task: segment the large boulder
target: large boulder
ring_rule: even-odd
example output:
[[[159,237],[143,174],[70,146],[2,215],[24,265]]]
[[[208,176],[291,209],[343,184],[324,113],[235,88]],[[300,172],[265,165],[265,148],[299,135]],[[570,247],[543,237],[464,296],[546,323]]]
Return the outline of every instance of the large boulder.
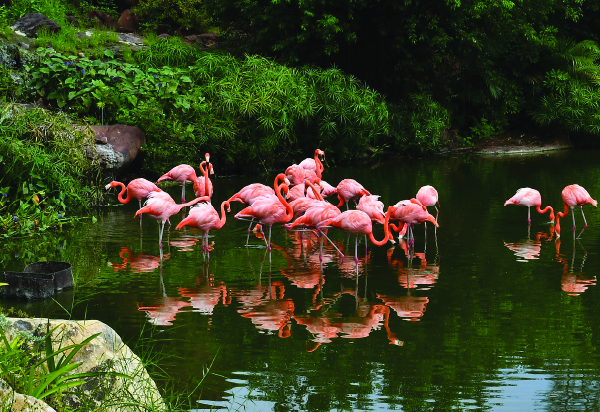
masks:
[[[40,13],[29,13],[12,23],[11,28],[24,34],[29,37],[37,37],[37,31],[43,28],[45,28],[50,31],[55,32],[59,31],[61,28],[55,21],[48,18],[44,15]]]
[[[102,27],[112,28],[113,29],[117,27],[117,20],[111,16],[99,10],[95,10],[87,12],[87,17],[96,22],[97,26]]]
[[[166,407],[153,380],[148,374],[140,360],[122,340],[114,330],[102,322],[93,320],[83,321],[5,318],[3,329],[10,343],[17,335],[26,338],[32,336],[45,336],[47,330],[57,329],[52,333],[53,349],[80,343],[92,335],[100,334],[78,351],[71,362],[82,364],[70,373],[103,372],[114,372],[128,375],[131,379],[105,375],[84,378],[87,383],[73,388],[71,393],[63,395],[62,401],[64,405],[77,410],[93,410],[102,405],[101,411],[114,412],[130,412],[142,410],[165,411]]]
[[[118,125],[113,125],[109,126],[92,126],[90,127],[94,134],[95,146],[87,149],[88,158],[99,159],[102,167],[106,171],[116,177],[132,163],[140,152],[141,146],[146,143],[145,135],[142,130],[134,126]]]
[[[139,18],[131,12],[131,8],[123,11],[118,21],[118,27],[124,32],[135,32],[138,28]]]
[[[9,388],[7,389],[0,389],[0,410],[12,412],[56,412],[54,408],[51,407],[41,400],[30,396],[18,393]]]

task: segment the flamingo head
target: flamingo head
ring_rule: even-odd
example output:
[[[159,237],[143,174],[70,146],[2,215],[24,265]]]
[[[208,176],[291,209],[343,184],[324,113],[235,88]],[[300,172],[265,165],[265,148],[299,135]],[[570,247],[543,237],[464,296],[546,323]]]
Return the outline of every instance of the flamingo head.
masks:
[[[227,212],[231,212],[230,205],[229,201],[224,201],[223,204],[227,206]]]
[[[324,160],[325,152],[319,149],[316,149],[315,151],[315,155],[320,156],[324,157],[323,158]]]
[[[207,163],[211,162],[210,161],[209,158],[210,160],[210,155],[209,153],[205,153],[205,158]]]
[[[111,188],[115,187],[117,186],[117,182],[116,181],[112,181],[104,187],[106,188],[104,189],[109,190]]]
[[[506,201],[504,205],[505,206],[513,204],[516,204],[517,202],[516,200],[510,199]]]
[[[284,179],[284,183],[289,186],[291,184],[288,178],[286,176]]]

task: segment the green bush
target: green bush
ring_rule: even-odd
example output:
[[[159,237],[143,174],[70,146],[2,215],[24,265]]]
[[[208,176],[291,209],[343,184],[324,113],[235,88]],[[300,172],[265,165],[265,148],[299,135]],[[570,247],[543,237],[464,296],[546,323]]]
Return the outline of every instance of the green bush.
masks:
[[[15,236],[60,226],[71,219],[68,215],[73,215],[89,205],[103,194],[98,189],[100,181],[99,168],[84,155],[84,146],[92,143],[91,134],[76,125],[66,115],[55,115],[41,109],[27,109],[21,106],[12,104],[1,104],[0,110],[0,232],[5,236]]]
[[[144,66],[156,68],[166,66],[184,68],[194,64],[200,54],[197,49],[186,45],[181,38],[177,37],[165,38],[167,39],[158,38],[146,48],[139,51],[135,54],[135,60],[140,64]]]
[[[195,31],[206,29],[209,23],[209,19],[204,9],[203,0],[148,0],[139,3],[133,10],[136,15],[139,16],[141,23],[151,29],[156,29],[158,24],[164,23],[170,25],[177,32],[184,34],[189,34],[191,29]]]
[[[292,69],[255,55],[239,59],[225,54],[200,53],[193,66],[182,68],[164,66],[144,68],[111,60],[105,61],[52,54],[44,50],[38,50],[42,57],[38,66],[29,68],[34,86],[42,97],[64,108],[74,110],[81,116],[94,116],[105,122],[132,124],[145,129],[147,136],[145,167],[153,175],[178,163],[197,163],[200,153],[210,151],[213,155],[247,170],[268,168],[280,157],[291,151],[316,145],[335,154],[336,159],[347,159],[364,153],[371,144],[389,132],[388,111],[382,96],[336,69],[324,70],[313,68]]]

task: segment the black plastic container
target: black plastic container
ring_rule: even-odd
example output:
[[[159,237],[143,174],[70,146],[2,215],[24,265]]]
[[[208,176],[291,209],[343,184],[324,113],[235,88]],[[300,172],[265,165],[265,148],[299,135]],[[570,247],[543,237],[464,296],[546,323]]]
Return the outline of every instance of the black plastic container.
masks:
[[[66,262],[52,261],[42,261],[33,263],[25,267],[24,272],[4,272],[4,282],[9,284],[0,288],[0,296],[5,299],[14,299],[37,300],[49,298],[57,291],[74,287],[72,272],[72,265]]]

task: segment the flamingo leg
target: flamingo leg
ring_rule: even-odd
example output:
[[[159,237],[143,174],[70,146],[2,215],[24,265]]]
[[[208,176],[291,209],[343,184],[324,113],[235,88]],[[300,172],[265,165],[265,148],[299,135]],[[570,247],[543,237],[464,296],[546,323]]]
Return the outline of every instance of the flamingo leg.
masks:
[[[185,203],[185,182],[186,181],[182,182],[182,202]]]
[[[358,266],[358,261],[359,261],[357,256],[358,240],[358,232],[355,236],[355,262]]]
[[[368,247],[367,236],[366,234],[364,235],[365,239],[365,258],[366,258],[368,251]]]
[[[268,248],[270,246],[270,242],[267,242],[267,240],[265,234],[262,229],[262,224],[260,230],[260,231],[262,235],[264,241]]]
[[[582,214],[584,221],[584,229],[588,227],[587,223],[583,210],[583,206],[580,206]]]
[[[577,230],[576,229],[575,219],[574,214],[574,208],[572,205],[571,209],[573,221],[573,231]]]
[[[162,251],[162,238],[164,230],[165,222],[162,223],[162,228],[160,225],[160,221],[159,223],[159,247]]]
[[[269,226],[269,236],[267,248],[270,254],[271,250],[271,236],[272,226]]]
[[[251,228],[253,223],[253,217],[250,222],[250,224],[248,228],[248,230],[246,246],[248,246],[249,240],[249,236],[251,232]]]
[[[141,204],[141,200],[138,200],[139,204],[139,208],[141,209],[142,208]],[[141,222],[143,214],[140,214],[140,225],[141,227]]]
[[[209,241],[208,234],[208,230],[205,234],[206,242],[206,252],[208,259],[210,258]]]
[[[320,250],[319,259],[322,264],[322,255],[324,239],[323,236],[319,236],[320,238]]]
[[[528,221],[529,225],[531,223],[530,212],[530,206],[528,206]]]
[[[344,256],[344,255],[339,249],[331,240],[321,229],[317,228],[317,229],[331,244],[338,252],[341,256],[343,260]]]

